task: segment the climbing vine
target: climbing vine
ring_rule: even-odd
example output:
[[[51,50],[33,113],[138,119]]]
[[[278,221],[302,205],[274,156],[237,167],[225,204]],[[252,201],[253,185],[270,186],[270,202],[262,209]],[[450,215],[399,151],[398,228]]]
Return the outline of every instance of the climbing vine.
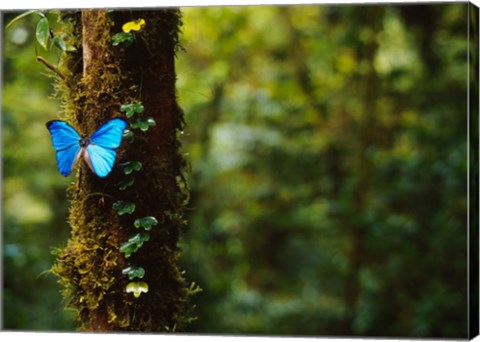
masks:
[[[134,219],[134,228],[143,228],[144,231],[132,235],[119,248],[120,252],[124,254],[125,258],[128,258],[142,247],[145,242],[149,241],[150,237],[148,233],[154,225],[158,225],[158,220],[153,216],[146,216],[146,217]],[[115,185],[122,191],[134,184],[135,180],[134,172],[139,173],[143,167],[141,161],[125,161],[119,164],[126,176]],[[120,111],[125,112],[126,118],[131,118],[135,116],[139,116],[144,112],[144,107],[140,101],[139,102],[120,105]],[[143,293],[147,293],[149,288],[147,283],[142,281],[134,281],[127,284],[125,289],[127,293],[133,293],[134,297],[138,298]],[[135,212],[136,204],[119,200],[113,203],[112,208],[116,211],[118,215],[131,214]],[[130,264],[121,271],[130,280],[137,278],[142,279],[146,273],[143,267]],[[138,123],[144,118],[140,117],[129,126],[133,129],[140,128],[143,132],[147,131],[149,127],[155,125],[154,119],[150,117],[146,119],[149,122],[141,126]],[[129,130],[125,133],[132,136],[132,132]],[[141,22],[146,23],[141,18]]]

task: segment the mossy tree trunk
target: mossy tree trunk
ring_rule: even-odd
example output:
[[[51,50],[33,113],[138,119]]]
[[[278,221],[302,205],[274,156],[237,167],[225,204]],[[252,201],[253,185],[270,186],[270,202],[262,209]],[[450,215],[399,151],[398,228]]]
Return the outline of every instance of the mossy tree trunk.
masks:
[[[82,135],[88,136],[102,124],[113,117],[121,117],[132,123],[136,118],[127,118],[120,110],[120,105],[142,101],[145,110],[141,115],[153,118],[157,124],[144,131],[128,127],[134,134],[133,142],[124,140],[118,151],[116,163],[110,175],[101,179],[91,172],[82,160],[76,179],[70,188],[70,214],[71,236],[65,248],[59,253],[57,261],[52,270],[59,277],[68,304],[78,309],[79,329],[90,331],[171,331],[181,329],[190,320],[191,308],[188,299],[195,290],[185,281],[178,267],[180,252],[177,245],[184,220],[183,207],[188,196],[188,188],[184,175],[185,162],[179,151],[180,144],[176,136],[183,126],[183,114],[176,102],[174,61],[180,24],[180,12],[175,9],[162,9],[153,11],[120,11],[88,10],[72,13],[63,13],[63,19],[71,27],[69,39],[78,51],[64,56],[59,67],[67,81],[59,80],[56,85],[62,98],[63,108],[62,117],[73,124]],[[150,239],[128,258],[120,252],[120,246],[142,229],[133,227],[135,219],[153,215],[159,222],[148,232]],[[112,46],[112,36],[122,31],[122,24],[142,17],[147,25],[139,31],[134,33],[135,39],[131,46]],[[126,291],[127,284],[136,281],[147,282],[149,290],[136,298]],[[136,204],[133,214],[118,215],[111,205],[119,200]],[[146,271],[143,279],[130,280],[121,271],[129,266],[141,266]],[[127,176],[117,165],[128,160],[142,162],[142,169]],[[127,177],[134,178],[134,184],[120,191],[119,184]]]

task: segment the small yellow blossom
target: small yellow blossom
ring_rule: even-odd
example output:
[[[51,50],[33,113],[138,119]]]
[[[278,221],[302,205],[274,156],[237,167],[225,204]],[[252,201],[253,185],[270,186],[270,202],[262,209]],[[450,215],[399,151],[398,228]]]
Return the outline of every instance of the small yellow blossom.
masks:
[[[144,19],[140,18],[126,23],[122,26],[122,30],[126,33],[127,33],[133,30],[134,31],[140,31],[145,25],[146,24]]]

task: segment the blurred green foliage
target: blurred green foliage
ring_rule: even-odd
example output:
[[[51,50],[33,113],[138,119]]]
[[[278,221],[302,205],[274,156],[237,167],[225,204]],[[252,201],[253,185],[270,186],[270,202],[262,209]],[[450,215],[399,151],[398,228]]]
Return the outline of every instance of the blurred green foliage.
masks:
[[[189,224],[182,246],[184,250],[183,265],[189,277],[204,289],[197,297],[197,318],[188,332],[198,333],[296,335],[337,335],[465,337],[467,329],[466,133],[467,51],[466,31],[467,3],[449,4],[357,6],[316,5],[185,8],[182,42],[186,50],[177,54],[178,93],[188,124],[181,137],[187,158],[191,161]],[[48,97],[52,92],[42,64],[35,62],[34,33],[36,18],[29,18],[4,31],[3,136],[3,187],[4,329],[49,330],[72,329],[73,324],[62,307],[53,275],[40,276],[53,263],[52,248],[63,244],[68,236],[66,187],[74,178],[63,179],[56,171],[54,154],[44,122],[57,117],[58,103]],[[4,14],[5,24],[16,14]],[[54,62],[59,55],[52,54],[47,58]]]
[[[198,320],[191,326],[191,332],[250,334],[412,336],[465,337],[467,326],[466,237],[466,75],[466,4],[402,6],[272,6],[184,8],[184,53],[178,56],[179,96],[187,117],[184,145],[192,165],[189,229],[184,242],[186,271],[204,290],[198,296]]]
[[[48,53],[39,45],[35,46],[35,28],[40,17],[32,15],[15,23],[7,31],[2,27],[3,38],[2,138],[3,178],[2,200],[3,236],[3,329],[40,330],[71,330],[74,326],[69,312],[64,310],[55,277],[49,271],[54,259],[52,251],[65,243],[69,233],[69,227],[66,221],[67,213],[66,187],[74,178],[64,178],[57,173],[55,162],[55,156],[45,124],[48,120],[56,119],[60,104],[51,98],[52,90],[49,77],[50,73],[43,64],[36,61],[36,51],[55,65],[58,60],[58,53]],[[20,13],[3,13],[3,23],[6,24]],[[50,21],[56,30],[56,19],[54,14],[49,14]]]

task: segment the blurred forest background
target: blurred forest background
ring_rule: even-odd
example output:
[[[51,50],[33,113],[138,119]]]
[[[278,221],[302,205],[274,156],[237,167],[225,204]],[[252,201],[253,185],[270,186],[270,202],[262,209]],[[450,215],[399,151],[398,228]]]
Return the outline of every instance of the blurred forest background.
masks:
[[[189,226],[182,242],[184,270],[203,290],[196,298],[198,319],[189,327],[189,333],[465,337],[467,329],[467,232],[466,228],[467,144],[467,3],[421,5],[321,5],[184,8],[183,50],[177,53],[178,95],[188,123],[181,137],[190,166],[191,199],[188,212]],[[3,328],[18,330],[74,330],[71,310],[64,310],[55,277],[47,272],[55,259],[52,250],[65,244],[68,237],[66,187],[75,177],[64,178],[56,171],[55,158],[45,122],[57,117],[60,105],[51,98],[52,90],[45,66],[35,61],[36,51],[54,63],[59,57],[34,46],[36,17],[28,17],[3,32],[3,235]],[[19,13],[4,13],[4,25]]]

